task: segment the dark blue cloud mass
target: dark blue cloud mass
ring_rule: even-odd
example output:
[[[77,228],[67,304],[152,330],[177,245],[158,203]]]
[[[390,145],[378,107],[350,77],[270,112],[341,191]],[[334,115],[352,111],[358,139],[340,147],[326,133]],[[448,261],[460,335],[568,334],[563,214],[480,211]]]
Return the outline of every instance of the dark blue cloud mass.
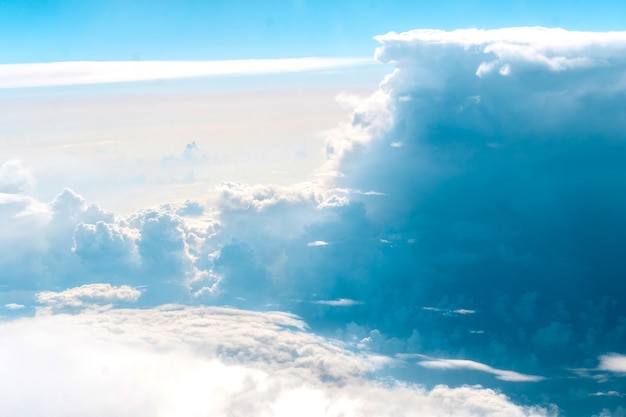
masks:
[[[417,31],[376,37],[383,44],[376,54],[381,61],[395,63],[396,70],[381,85],[381,90],[355,109],[352,125],[329,140],[327,172],[332,174],[334,190],[317,195],[316,207],[311,203],[309,224],[289,217],[295,204],[275,197],[271,207],[258,206],[255,213],[232,204],[222,211],[222,226],[240,239],[226,244],[216,259],[222,287],[256,278],[257,296],[303,315],[315,327],[364,337],[374,331],[380,340],[372,348],[384,353],[415,352],[481,361],[496,367],[545,376],[545,381],[519,395],[550,391],[547,397],[573,415],[596,412],[601,405],[619,404],[604,396],[601,402],[592,396],[595,381],[574,378],[563,388],[563,380],[572,378],[576,367],[595,368],[601,354],[623,351],[626,341],[626,273],[626,118],[625,61],[626,41],[624,34],[583,34],[535,27],[492,31]],[[624,380],[615,373],[606,375],[605,389],[624,393]],[[283,221],[281,232],[269,231],[266,216]],[[358,300],[349,306],[322,304],[319,300]],[[475,314],[441,314],[469,309]],[[237,268],[219,269],[227,263],[237,264]]]

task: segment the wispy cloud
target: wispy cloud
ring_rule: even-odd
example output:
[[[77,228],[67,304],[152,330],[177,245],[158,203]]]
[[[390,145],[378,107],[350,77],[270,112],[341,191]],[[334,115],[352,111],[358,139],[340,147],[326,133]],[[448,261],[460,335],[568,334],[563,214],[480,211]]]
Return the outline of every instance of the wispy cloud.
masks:
[[[489,373],[495,375],[497,379],[512,382],[537,382],[546,378],[540,376],[523,374],[514,371],[498,369],[482,363],[470,360],[456,359],[433,359],[417,362],[420,366],[431,369],[444,370],[471,370]]]
[[[315,302],[315,304],[325,305],[332,306],[351,306],[363,304],[363,302],[350,299],[342,298],[334,300],[320,300]]]
[[[10,310],[18,310],[23,309],[26,307],[22,304],[13,303],[9,303],[4,305],[4,308]]]
[[[318,240],[317,241],[313,241],[308,243],[307,244],[308,247],[325,246],[326,246],[330,243],[324,241]]]
[[[329,58],[307,57],[305,58],[233,60],[217,61],[77,61],[42,63],[12,64],[0,65],[0,88],[16,88],[71,85],[130,82],[184,78],[253,74],[281,73],[319,70],[364,64],[375,62],[370,58]]]

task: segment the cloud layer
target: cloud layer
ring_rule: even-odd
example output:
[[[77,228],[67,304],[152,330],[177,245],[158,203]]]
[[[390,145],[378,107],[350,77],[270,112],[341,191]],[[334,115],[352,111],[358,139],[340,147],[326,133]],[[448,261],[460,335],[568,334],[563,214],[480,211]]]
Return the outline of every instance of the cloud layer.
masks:
[[[127,416],[143,414],[158,416],[180,415],[191,416],[293,416],[398,416],[462,415],[467,416],[551,416],[546,409],[516,406],[502,394],[478,387],[451,388],[439,386],[429,391],[420,387],[397,384],[386,385],[365,380],[363,375],[374,367],[367,357],[356,355],[331,342],[304,330],[303,323],[293,316],[285,313],[256,313],[224,308],[186,308],[178,306],[165,306],[157,309],[139,310],[113,310],[103,313],[85,313],[73,316],[62,315],[42,316],[1,324],[0,354],[14,359],[0,363],[0,369],[5,377],[0,384],[3,394],[0,411],[8,415],[30,415],[43,413],[50,416],[108,415]]]
[[[213,61],[80,61],[22,64],[0,64],[0,88],[17,88],[51,86],[131,82],[182,78],[255,74],[280,73],[320,70],[371,63],[371,59],[359,58],[325,58],[307,57],[309,58]]]

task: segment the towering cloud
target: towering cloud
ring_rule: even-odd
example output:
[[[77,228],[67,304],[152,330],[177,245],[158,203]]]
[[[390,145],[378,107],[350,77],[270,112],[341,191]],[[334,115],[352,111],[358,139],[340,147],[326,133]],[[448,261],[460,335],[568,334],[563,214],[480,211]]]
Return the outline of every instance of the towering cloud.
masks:
[[[70,303],[88,304],[92,293],[146,307],[168,302],[223,304],[243,308],[290,311],[301,316],[316,332],[342,339],[341,358],[361,369],[363,357],[346,353],[344,347],[393,357],[395,367],[384,370],[396,380],[402,375],[428,387],[382,386],[370,382],[357,394],[353,385],[316,390],[320,381],[337,381],[338,375],[315,374],[300,391],[248,391],[261,397],[268,416],[293,410],[278,401],[325,404],[321,415],[416,414],[543,415],[546,410],[518,407],[495,391],[463,387],[463,383],[486,384],[516,395],[515,400],[558,404],[569,414],[619,415],[618,403],[626,389],[623,378],[623,350],[626,343],[625,269],[626,249],[626,128],[626,33],[587,33],[541,28],[514,28],[498,30],[416,31],[378,36],[377,58],[396,67],[370,98],[341,98],[353,107],[351,121],[328,135],[326,164],[319,169],[316,181],[284,187],[223,182],[215,212],[189,201],[182,207],[166,204],[121,218],[86,203],[75,192],[65,191],[49,204],[39,203],[22,194],[31,181],[18,163],[3,166],[0,208],[20,245],[10,245],[7,232],[0,231],[0,245],[18,256],[2,261],[6,286],[38,291],[40,307]],[[279,362],[270,346],[270,368],[255,368],[256,386],[290,386],[263,373]],[[270,341],[269,346],[294,333],[283,329]],[[240,398],[239,382],[223,398]],[[296,356],[284,355],[296,362],[310,352],[303,346]],[[2,305],[25,304],[23,299],[5,299]],[[399,399],[395,404],[375,402],[385,396]],[[108,318],[125,311],[101,313],[95,321]],[[257,313],[218,312],[238,318]],[[248,352],[245,341],[229,350]],[[347,372],[355,378],[363,378],[367,371]],[[443,381],[458,388],[437,387]]]

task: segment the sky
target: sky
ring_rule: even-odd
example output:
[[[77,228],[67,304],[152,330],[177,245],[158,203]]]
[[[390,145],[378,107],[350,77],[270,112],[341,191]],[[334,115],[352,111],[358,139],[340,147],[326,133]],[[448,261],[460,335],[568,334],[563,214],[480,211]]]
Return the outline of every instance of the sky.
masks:
[[[0,3],[0,277],[0,360],[1,415],[309,416],[516,416],[623,417],[626,413],[626,248],[626,118],[626,6],[620,3],[571,1],[445,2],[268,1],[264,2],[29,1]]]

